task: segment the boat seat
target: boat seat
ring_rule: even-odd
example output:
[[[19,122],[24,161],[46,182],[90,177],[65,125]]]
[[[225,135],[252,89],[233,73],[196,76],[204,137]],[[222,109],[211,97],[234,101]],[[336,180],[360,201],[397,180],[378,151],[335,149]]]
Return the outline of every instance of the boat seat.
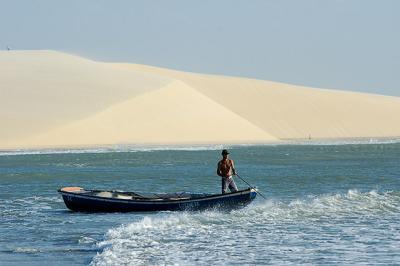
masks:
[[[122,195],[121,196],[120,194],[116,196],[116,198],[121,199],[126,199],[131,200],[134,198],[132,196]]]
[[[96,196],[100,197],[111,198],[113,197],[113,193],[107,191],[103,191],[103,192],[96,193]]]

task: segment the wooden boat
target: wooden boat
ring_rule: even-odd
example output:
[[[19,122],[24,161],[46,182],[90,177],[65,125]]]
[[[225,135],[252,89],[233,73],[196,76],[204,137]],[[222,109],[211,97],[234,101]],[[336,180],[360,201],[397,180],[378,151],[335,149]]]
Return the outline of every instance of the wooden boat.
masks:
[[[256,188],[250,188],[232,193],[222,194],[205,194],[181,192],[182,193],[165,193],[157,194],[116,191],[88,190],[78,187],[63,187],[57,191],[61,194],[66,205],[70,210],[86,212],[135,212],[158,211],[184,211],[193,210],[237,208],[242,207],[250,203],[256,196],[257,192]]]

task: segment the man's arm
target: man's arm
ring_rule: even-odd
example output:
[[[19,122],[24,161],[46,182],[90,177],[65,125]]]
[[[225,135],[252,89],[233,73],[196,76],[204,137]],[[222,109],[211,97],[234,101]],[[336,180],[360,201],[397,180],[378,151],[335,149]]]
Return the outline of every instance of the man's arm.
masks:
[[[220,162],[218,162],[217,167],[217,175],[222,177],[222,175],[220,169]]]
[[[237,174],[236,171],[234,164],[234,162],[235,161],[231,160],[232,174],[235,175]]]

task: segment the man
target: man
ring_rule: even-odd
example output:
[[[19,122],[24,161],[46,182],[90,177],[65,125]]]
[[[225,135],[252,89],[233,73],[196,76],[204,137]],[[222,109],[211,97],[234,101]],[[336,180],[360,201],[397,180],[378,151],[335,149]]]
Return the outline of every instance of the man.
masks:
[[[237,187],[232,177],[232,175],[236,175],[236,171],[234,165],[234,161],[228,158],[229,154],[229,153],[225,148],[220,155],[224,156],[222,160],[218,162],[217,172],[217,176],[218,175],[222,177],[222,194],[228,193],[227,192],[227,188],[229,188],[231,192],[235,192],[238,191]]]

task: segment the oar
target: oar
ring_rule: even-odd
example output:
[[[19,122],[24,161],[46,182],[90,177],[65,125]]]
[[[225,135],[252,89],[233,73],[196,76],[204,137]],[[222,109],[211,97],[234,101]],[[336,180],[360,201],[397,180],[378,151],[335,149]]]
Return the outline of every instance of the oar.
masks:
[[[238,177],[250,187],[254,188],[255,187],[250,184],[237,174],[234,174]],[[262,197],[265,199],[267,198],[260,192],[256,189],[256,193],[257,193]]]

